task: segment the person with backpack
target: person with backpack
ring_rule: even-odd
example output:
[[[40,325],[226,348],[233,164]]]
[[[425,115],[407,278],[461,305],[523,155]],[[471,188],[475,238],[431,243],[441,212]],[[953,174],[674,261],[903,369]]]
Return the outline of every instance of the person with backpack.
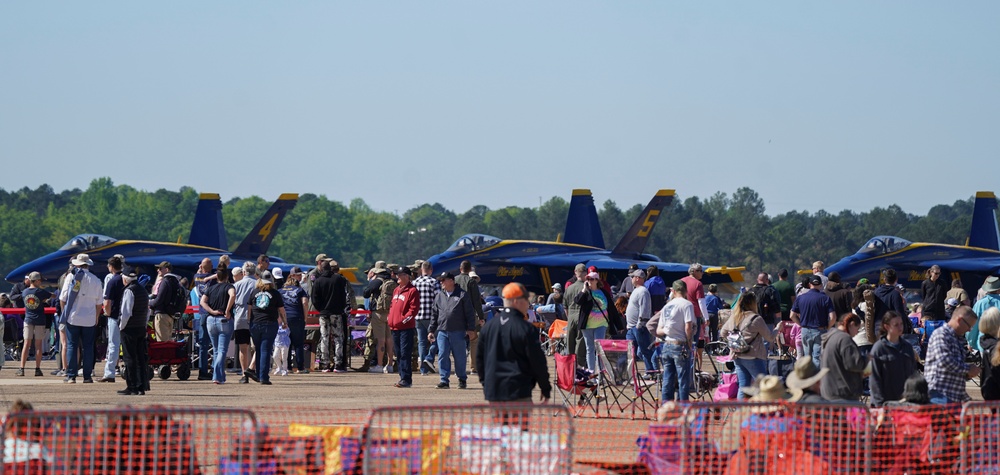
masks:
[[[156,293],[150,300],[150,307],[154,312],[154,328],[157,341],[172,341],[175,322],[179,315],[186,309],[187,291],[181,287],[178,276],[172,273],[172,264],[167,261],[163,261],[156,266],[160,280]]]
[[[369,347],[375,351],[376,356],[374,366],[370,366],[370,353],[362,367],[359,371],[378,373],[383,372],[388,373],[392,372],[392,363],[394,355],[391,337],[388,327],[388,316],[394,289],[398,285],[385,261],[377,261],[372,270],[373,276],[364,290],[364,295],[369,301],[369,308],[370,312],[368,330],[372,336]]]
[[[721,339],[726,342],[733,358],[739,383],[739,399],[746,399],[744,389],[751,386],[755,378],[762,374],[767,374],[767,351],[763,342],[775,343],[777,335],[783,330],[784,323],[780,321],[773,330],[767,325],[763,316],[758,313],[758,305],[755,293],[747,292],[739,300],[731,315],[722,328],[720,334]]]
[[[755,312],[763,318],[765,323],[769,329],[774,329],[776,325],[781,319],[780,299],[776,290],[770,284],[770,279],[768,274],[763,272],[758,274],[756,283],[746,292],[754,295],[757,306]]]

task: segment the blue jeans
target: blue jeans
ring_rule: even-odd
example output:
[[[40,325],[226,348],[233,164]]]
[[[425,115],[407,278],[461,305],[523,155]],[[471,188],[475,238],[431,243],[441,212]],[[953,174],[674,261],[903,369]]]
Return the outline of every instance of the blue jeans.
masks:
[[[199,364],[198,368],[199,372],[199,376],[207,375],[209,371],[208,363],[210,350],[212,345],[212,340],[207,328],[207,313],[198,312],[193,321],[194,337],[199,347],[198,354]]]
[[[604,339],[607,329],[606,325],[601,327],[581,330],[586,348],[586,356],[587,368],[591,371],[596,373],[598,369],[597,363],[596,346],[596,341],[594,340]]]
[[[652,337],[648,330],[644,327],[635,327],[627,330],[626,340],[634,342],[637,355],[636,356],[641,358],[644,364],[646,372],[654,371],[659,368],[655,360],[653,360],[653,349],[649,347],[652,341]]]
[[[416,320],[416,328],[418,343],[418,361],[433,361],[438,352],[437,346],[430,343],[427,337],[429,332],[430,319]],[[421,366],[421,374],[428,374]]]
[[[106,362],[103,374],[104,378],[114,379],[119,357],[119,352],[121,345],[121,331],[119,327],[119,319],[112,319],[108,318],[108,341],[106,357]]]
[[[257,350],[257,358],[258,362],[257,371],[258,377],[261,383],[269,382],[270,371],[272,360],[272,354],[274,343],[278,328],[278,322],[261,323],[251,324],[251,338]]]
[[[827,331],[826,329],[821,330],[812,328],[801,327],[801,333],[804,356],[811,355],[817,368],[821,368],[821,364],[820,357],[821,353],[822,337]]]
[[[439,358],[439,370],[441,382],[448,383],[451,372],[451,357],[454,357],[456,372],[459,381],[466,381],[467,377],[466,370],[466,331],[438,331],[436,335],[436,340]]]
[[[66,324],[67,340],[67,377],[72,378],[77,378],[78,372],[82,372],[84,379],[91,379],[94,365],[95,340],[96,334],[96,326],[79,326]],[[82,369],[77,356],[78,350],[82,350]]]
[[[300,371],[304,370],[305,354],[305,318],[291,318],[287,320],[289,328],[289,335],[291,343],[290,349],[295,352],[295,356],[294,367]],[[293,367],[290,363],[289,367]]]
[[[751,386],[754,380],[758,375],[767,374],[767,360],[757,359],[733,358],[735,364],[736,372],[739,383],[739,390],[738,397],[743,400],[745,396],[743,389]]]
[[[400,382],[408,386],[412,384],[412,361],[413,341],[415,333],[415,329],[407,329],[403,330],[392,330],[392,334],[394,349],[398,362],[398,372],[400,376]]]
[[[230,318],[224,318],[217,316],[208,316],[206,324],[207,333],[211,341],[211,344],[214,349],[213,362],[213,372],[212,377],[214,381],[221,383],[226,382],[226,359],[230,342],[234,331],[234,321]]]
[[[687,401],[691,390],[691,355],[692,349],[686,345],[672,344],[662,344],[661,349],[663,377],[661,403],[674,400],[675,391],[679,393],[676,400]]]

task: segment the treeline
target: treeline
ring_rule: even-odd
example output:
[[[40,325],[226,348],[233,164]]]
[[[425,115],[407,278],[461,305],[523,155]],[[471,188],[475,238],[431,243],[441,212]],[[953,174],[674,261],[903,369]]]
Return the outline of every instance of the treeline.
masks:
[[[646,251],[670,262],[700,262],[714,265],[747,266],[748,276],[764,270],[808,268],[814,259],[831,263],[854,252],[872,236],[883,234],[900,236],[908,240],[964,244],[971,222],[973,199],[933,207],[925,217],[905,213],[896,205],[859,213],[844,210],[835,215],[827,212],[790,212],[771,217],[765,214],[765,204],[753,189],[740,188],[733,194],[718,193],[706,199],[697,197],[679,198],[662,214]],[[319,251],[337,258],[343,266],[369,267],[375,260],[404,263],[441,252],[463,234],[477,232],[510,239],[554,240],[564,231],[568,200],[555,196],[536,208],[509,207],[493,210],[479,204],[459,214],[438,204],[423,204],[400,215],[371,209],[360,197],[346,204],[311,194],[303,194],[296,208],[287,215],[269,251],[291,262],[309,263]],[[55,192],[49,185],[10,192],[0,189],[0,269],[5,275],[16,266],[57,249],[78,233],[98,233],[117,238],[186,242],[198,199],[198,192],[190,188],[149,192],[115,184],[107,177],[93,180],[88,188]],[[224,203],[223,213],[230,247],[235,248],[276,196],[236,198]],[[624,209],[608,199],[597,209],[607,246],[613,246],[644,207],[644,203]]]

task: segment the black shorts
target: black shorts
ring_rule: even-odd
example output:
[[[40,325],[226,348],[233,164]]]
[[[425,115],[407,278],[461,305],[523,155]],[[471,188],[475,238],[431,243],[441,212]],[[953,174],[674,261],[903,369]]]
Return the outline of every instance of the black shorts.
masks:
[[[251,344],[251,333],[249,329],[236,329],[233,334],[233,338],[234,342],[238,345],[247,345]]]

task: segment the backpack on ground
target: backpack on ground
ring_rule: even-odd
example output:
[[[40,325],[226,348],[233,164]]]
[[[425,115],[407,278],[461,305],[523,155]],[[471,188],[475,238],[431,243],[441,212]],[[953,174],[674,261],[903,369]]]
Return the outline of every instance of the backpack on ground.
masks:
[[[181,314],[185,312],[187,307],[187,302],[188,292],[180,284],[176,277],[172,275],[168,275],[164,277],[164,281],[170,287],[166,290],[171,293],[167,296],[168,300],[165,307],[166,313],[171,314]]]

